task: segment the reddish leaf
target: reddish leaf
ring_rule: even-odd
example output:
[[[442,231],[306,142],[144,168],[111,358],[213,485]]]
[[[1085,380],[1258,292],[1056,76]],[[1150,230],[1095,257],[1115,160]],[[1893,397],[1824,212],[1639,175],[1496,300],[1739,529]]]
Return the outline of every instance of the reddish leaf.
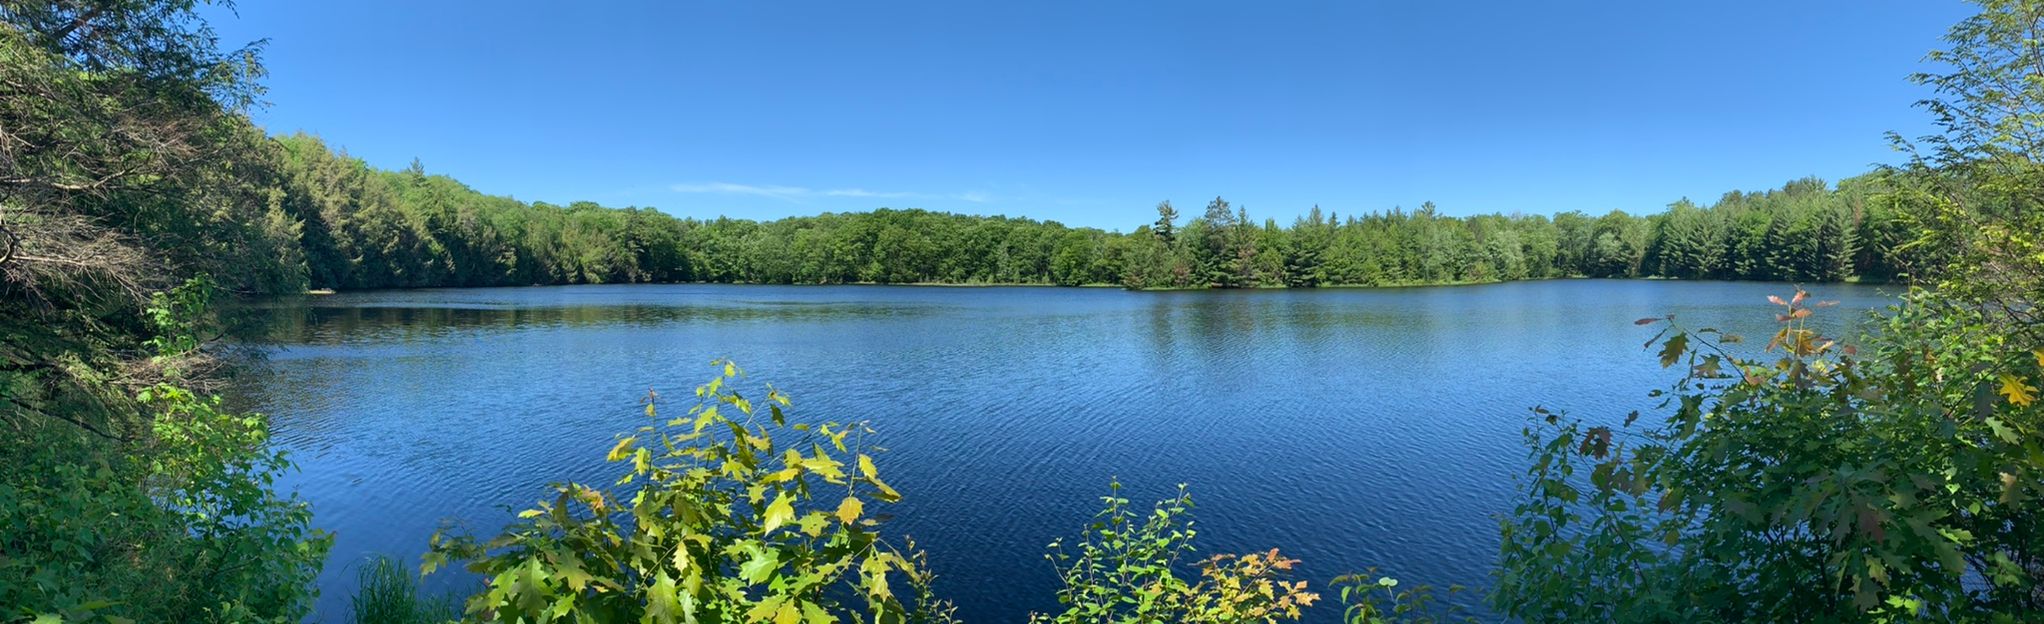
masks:
[[[1599,459],[1605,458],[1609,452],[1612,435],[1612,430],[1608,427],[1599,426],[1589,430],[1580,445],[1578,451],[1583,454]]]
[[[1858,513],[1858,528],[1861,533],[1870,534],[1874,540],[1881,541],[1885,539],[1885,530],[1881,525],[1877,510],[1869,508],[1863,508]]]

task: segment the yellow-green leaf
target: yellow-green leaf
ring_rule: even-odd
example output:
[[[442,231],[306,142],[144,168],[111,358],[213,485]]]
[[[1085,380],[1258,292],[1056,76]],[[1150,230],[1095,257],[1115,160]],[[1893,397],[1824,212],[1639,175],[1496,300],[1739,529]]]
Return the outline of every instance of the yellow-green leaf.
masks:
[[[828,524],[830,516],[820,512],[810,512],[802,517],[797,523],[801,532],[810,537],[819,537]]]
[[[846,496],[836,510],[836,517],[845,524],[852,524],[861,516],[863,509],[863,503],[857,497]]]
[[[783,605],[787,597],[781,596],[767,596],[748,610],[745,619],[750,622],[763,622],[774,616],[775,611]]]
[[[614,462],[624,459],[627,455],[631,447],[636,442],[636,436],[627,436],[616,443],[607,456],[607,461]]]
[[[777,528],[786,524],[794,519],[794,511],[791,498],[785,491],[777,494],[773,502],[768,505],[763,514],[762,520],[763,526],[762,533],[770,533]]]
[[[845,475],[840,468],[841,462],[824,455],[819,451],[816,456],[800,461],[802,467],[816,474],[833,483],[842,483]]]
[[[879,490],[878,498],[888,503],[898,502],[901,497],[898,492],[887,484],[876,479],[874,479],[869,482]]]
[[[804,602],[802,606],[805,624],[835,624],[837,618],[827,612],[818,605],[812,602]]]
[[[860,564],[861,580],[861,585],[867,595],[884,600],[891,599],[893,595],[887,579],[888,568],[885,561],[877,557],[868,557]]]

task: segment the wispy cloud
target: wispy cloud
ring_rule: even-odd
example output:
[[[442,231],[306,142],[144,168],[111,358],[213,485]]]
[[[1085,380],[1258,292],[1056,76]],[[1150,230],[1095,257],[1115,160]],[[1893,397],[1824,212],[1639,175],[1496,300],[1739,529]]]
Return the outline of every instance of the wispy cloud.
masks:
[[[778,186],[760,186],[719,182],[693,183],[671,185],[670,190],[680,193],[705,193],[759,196],[790,200],[795,200],[811,194],[810,189],[800,187]]]
[[[801,203],[805,198],[830,197],[885,199],[950,200],[974,203],[986,203],[995,200],[991,194],[979,191],[972,191],[956,193],[932,193],[889,191],[877,191],[861,188],[812,189],[808,187],[768,185],[753,185],[722,182],[676,184],[669,187],[673,192],[756,196],[773,198]]]
[[[881,198],[902,198],[921,197],[922,194],[902,192],[888,192],[872,191],[860,188],[846,188],[844,189],[832,189],[821,192],[822,195],[836,197]]]

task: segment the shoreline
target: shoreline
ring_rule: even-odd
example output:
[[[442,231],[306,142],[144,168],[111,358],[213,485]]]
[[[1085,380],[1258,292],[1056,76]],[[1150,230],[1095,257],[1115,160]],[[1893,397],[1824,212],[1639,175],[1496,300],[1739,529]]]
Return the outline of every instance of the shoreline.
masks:
[[[587,286],[682,286],[705,285],[813,287],[855,286],[860,287],[892,287],[950,289],[1003,288],[1088,289],[1113,289],[1131,292],[1186,292],[1354,290],[1462,287],[1555,281],[1596,280],[1619,281],[1755,283],[1880,286],[1901,283],[1895,281],[1852,278],[1833,282],[1811,282],[1723,279],[1688,279],[1657,276],[1635,277],[1606,277],[1563,276],[1509,280],[1425,282],[1409,282],[1378,284],[1324,284],[1304,287],[1268,286],[1221,288],[1202,286],[1136,288],[1100,283],[1065,285],[1046,283],[973,283],[927,282],[887,283],[875,282],[797,283],[747,282],[639,282],[583,283],[473,286],[426,286],[351,290],[331,288],[312,289],[297,293],[279,293],[251,295],[255,297],[300,296],[328,296],[345,293],[397,292],[435,290],[464,290],[498,288],[537,288]]]

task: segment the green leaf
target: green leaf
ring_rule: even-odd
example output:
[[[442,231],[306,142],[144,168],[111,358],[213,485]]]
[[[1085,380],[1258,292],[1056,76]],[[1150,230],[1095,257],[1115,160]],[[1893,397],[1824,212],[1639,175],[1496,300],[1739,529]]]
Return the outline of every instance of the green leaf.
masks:
[[[2007,443],[2013,444],[2019,442],[2019,437],[2015,431],[1998,418],[1990,417],[1984,420],[1996,437]]]
[[[791,498],[787,492],[780,492],[766,508],[762,517],[762,534],[769,534],[779,527],[786,524],[794,519],[794,511]]]
[[[656,575],[654,584],[645,591],[647,601],[644,621],[664,623],[671,623],[681,620],[683,616],[682,610],[677,600],[678,594],[673,578],[669,576],[665,570],[659,570]]]
[[[750,584],[756,585],[764,583],[770,579],[778,564],[777,555],[772,551],[766,549],[756,542],[746,544],[740,549],[750,556],[745,562],[740,565],[740,578]]]
[[[1670,367],[1680,360],[1682,355],[1687,352],[1688,344],[1687,333],[1677,333],[1665,341],[1659,355],[1660,364],[1665,368]]]

